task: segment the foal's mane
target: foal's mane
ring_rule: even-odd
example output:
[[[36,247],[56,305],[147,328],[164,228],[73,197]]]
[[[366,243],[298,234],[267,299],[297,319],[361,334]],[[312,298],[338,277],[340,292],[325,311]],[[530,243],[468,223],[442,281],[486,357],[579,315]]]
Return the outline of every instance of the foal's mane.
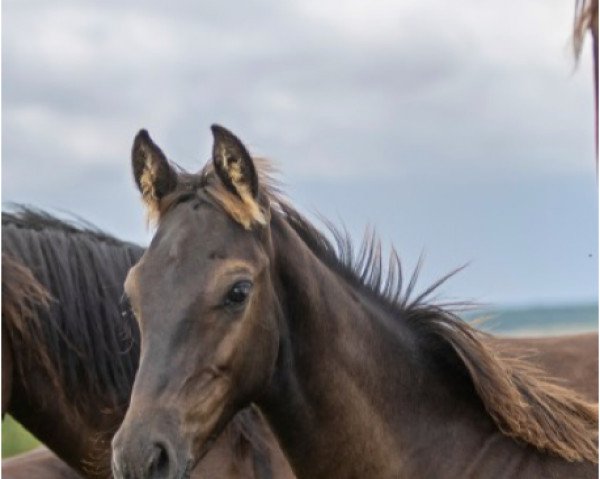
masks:
[[[383,264],[380,242],[374,232],[367,232],[357,254],[348,233],[326,221],[326,225],[334,240],[334,244],[297,211],[283,201],[279,205],[287,222],[316,256],[353,286],[377,301],[400,321],[408,321],[429,345],[442,344],[451,347],[443,349],[454,357],[452,362],[468,374],[480,399],[497,426],[504,434],[572,461],[586,460],[598,463],[597,433],[598,425],[598,406],[585,401],[573,391],[558,385],[545,377],[543,372],[508,350],[492,336],[476,329],[461,319],[451,308],[462,304],[438,304],[430,300],[431,294],[462,268],[453,271],[441,278],[415,297],[413,293],[421,265],[420,259],[407,284],[404,288],[401,262],[395,249],[391,249],[386,274]]]
[[[414,290],[421,265],[420,260],[405,287],[401,263],[396,250],[392,248],[387,265],[384,267],[381,244],[374,232],[367,232],[360,248],[356,250],[346,230],[342,230],[324,220],[333,242],[290,204],[281,194],[272,177],[270,164],[262,159],[257,163],[262,192],[269,200],[272,210],[280,214],[315,255],[328,267],[355,288],[376,301],[400,321],[408,321],[419,334],[431,344],[443,344],[451,362],[467,375],[487,412],[501,431],[508,436],[571,461],[587,460],[598,463],[598,414],[597,405],[587,402],[574,392],[551,381],[542,372],[526,361],[505,350],[493,336],[478,330],[461,319],[451,307],[457,304],[440,304],[432,301],[431,296],[443,283],[462,268],[452,271],[414,297]],[[199,174],[192,175],[183,173],[181,187],[168,198],[163,214],[174,205],[194,197],[195,191],[213,183],[213,195],[223,194],[226,199],[218,201],[227,210],[232,199],[229,193],[214,189],[214,171],[209,163]]]
[[[3,264],[18,265],[3,275],[3,299],[5,299],[5,286],[18,286],[13,270],[27,271],[37,288],[44,289],[43,300],[20,303],[21,314],[3,315],[16,363],[20,369],[24,386],[27,387],[28,369],[33,361],[42,366],[49,379],[62,385],[61,390],[68,391],[68,397],[78,411],[96,413],[102,409],[126,406],[137,365],[139,345],[134,319],[127,314],[123,315],[120,303],[124,278],[130,267],[137,262],[143,252],[141,247],[117,239],[81,220],[68,222],[33,208],[16,206],[12,212],[2,212],[2,242]]]

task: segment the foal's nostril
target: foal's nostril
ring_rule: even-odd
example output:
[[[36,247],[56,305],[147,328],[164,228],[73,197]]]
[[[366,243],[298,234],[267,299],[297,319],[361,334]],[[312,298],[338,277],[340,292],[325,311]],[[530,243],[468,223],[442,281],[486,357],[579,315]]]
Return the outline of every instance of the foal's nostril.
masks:
[[[152,454],[149,460],[147,470],[149,478],[161,478],[168,477],[169,467],[169,455],[166,446],[162,443],[159,442],[154,444]]]

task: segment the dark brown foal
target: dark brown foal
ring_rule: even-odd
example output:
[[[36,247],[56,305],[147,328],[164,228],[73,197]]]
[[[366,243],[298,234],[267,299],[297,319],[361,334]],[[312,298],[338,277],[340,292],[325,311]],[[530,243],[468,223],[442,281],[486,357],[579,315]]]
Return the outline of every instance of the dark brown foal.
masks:
[[[198,174],[178,173],[144,130],[134,139],[133,156],[134,177],[157,228],[152,243],[126,278],[125,289],[140,327],[142,342],[140,362],[127,415],[113,441],[113,471],[119,478],[181,478],[210,450],[214,440],[237,411],[254,401],[268,420],[298,478],[466,478],[593,478],[597,474],[597,407],[572,391],[548,381],[532,364],[516,357],[502,342],[471,327],[449,311],[426,300],[441,281],[413,299],[415,275],[404,289],[397,256],[393,253],[384,279],[380,245],[375,240],[363,246],[357,260],[347,237],[334,230],[337,248],[276,193],[239,139],[221,126],[213,126],[213,161]]]

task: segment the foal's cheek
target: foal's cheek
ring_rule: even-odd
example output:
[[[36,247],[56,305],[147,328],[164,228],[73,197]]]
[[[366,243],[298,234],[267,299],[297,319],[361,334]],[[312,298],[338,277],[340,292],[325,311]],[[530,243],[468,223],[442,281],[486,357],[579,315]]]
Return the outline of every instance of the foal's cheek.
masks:
[[[240,360],[243,341],[243,337],[247,326],[243,321],[236,321],[230,324],[222,339],[221,339],[215,354],[215,362],[217,366],[221,366],[229,370],[235,370],[235,364]]]

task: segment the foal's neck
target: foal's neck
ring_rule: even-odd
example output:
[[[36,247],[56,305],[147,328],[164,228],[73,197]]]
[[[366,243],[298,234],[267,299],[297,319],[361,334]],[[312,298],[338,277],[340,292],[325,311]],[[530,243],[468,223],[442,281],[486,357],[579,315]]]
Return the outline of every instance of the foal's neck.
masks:
[[[408,326],[396,320],[367,295],[348,284],[316,257],[285,222],[279,221],[273,227],[274,249],[283,253],[276,256],[274,276],[279,279],[278,292],[283,308],[280,354],[271,389],[260,405],[277,434],[282,446],[299,477],[415,477],[433,466],[432,462],[442,448],[451,454],[459,435],[462,450],[475,450],[485,438],[496,431],[481,405],[471,399],[449,397],[449,384],[432,373],[431,358],[423,354],[418,338]]]

